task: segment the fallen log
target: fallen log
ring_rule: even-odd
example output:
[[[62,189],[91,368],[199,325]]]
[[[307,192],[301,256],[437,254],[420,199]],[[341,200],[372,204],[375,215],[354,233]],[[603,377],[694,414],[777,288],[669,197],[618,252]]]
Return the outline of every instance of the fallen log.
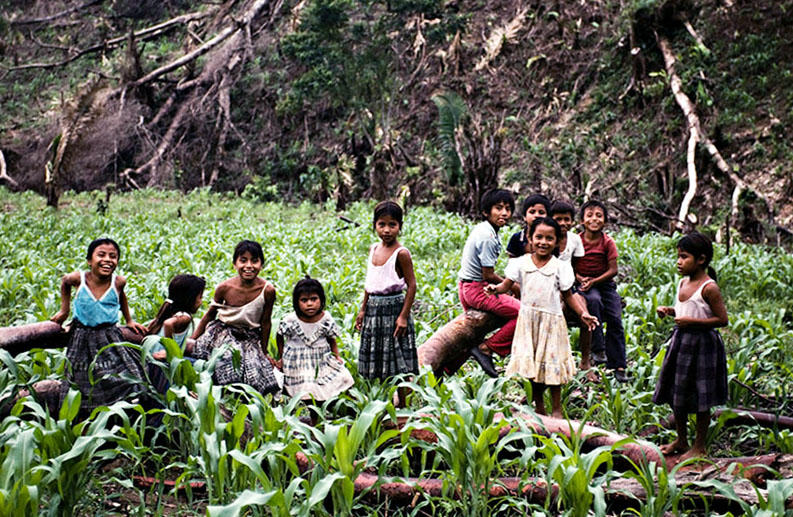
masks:
[[[475,310],[467,310],[439,329],[424,343],[418,347],[417,353],[420,366],[426,365],[430,367],[436,375],[449,374],[455,373],[467,359],[471,348],[478,345],[484,340],[486,335],[504,324],[504,320],[491,313]]]
[[[741,408],[733,409],[721,409],[714,411],[711,418],[716,420],[723,414],[733,412],[734,416],[724,421],[723,426],[727,427],[741,425],[757,425],[764,428],[777,429],[793,430],[793,417],[780,415]],[[649,436],[657,433],[662,429],[674,429],[676,425],[676,420],[673,414],[663,419],[657,424],[642,429],[638,434],[643,437]]]
[[[66,346],[68,341],[68,331],[58,324],[50,320],[31,324],[9,327],[0,327],[0,348],[14,355],[34,349],[61,348]],[[144,338],[129,327],[122,326],[121,329],[124,340],[138,345]]]

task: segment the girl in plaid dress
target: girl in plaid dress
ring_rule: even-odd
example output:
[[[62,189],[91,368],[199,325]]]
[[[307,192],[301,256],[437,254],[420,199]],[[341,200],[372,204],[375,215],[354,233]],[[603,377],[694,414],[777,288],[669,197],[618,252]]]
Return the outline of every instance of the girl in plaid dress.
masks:
[[[142,335],[147,329],[132,319],[124,289],[126,282],[125,278],[114,273],[120,258],[120,247],[113,239],[101,238],[90,242],[87,253],[89,271],[78,271],[64,275],[61,286],[61,309],[51,320],[62,325],[70,313],[72,287],[77,289],[74,299],[74,317],[69,328],[69,339],[66,352],[70,365],[66,382],[60,382],[59,401],[46,401],[51,410],[59,407],[72,383],[82,392],[81,411],[87,413],[100,406],[109,405],[115,402],[145,392],[146,373],[138,352],[126,346],[105,347],[110,344],[124,341],[121,331],[117,325],[120,311],[130,328]],[[128,379],[141,379],[140,384]]]
[[[296,284],[293,293],[293,304],[294,312],[285,316],[279,325],[276,336],[276,341],[281,359],[275,363],[284,372],[284,390],[288,395],[306,400],[324,401],[334,398],[354,384],[352,377],[345,367],[338,350],[336,339],[340,333],[340,329],[330,314],[325,309],[325,294],[321,282],[307,276]]]
[[[221,385],[239,383],[247,384],[263,394],[276,392],[279,388],[274,372],[274,360],[266,354],[271,327],[271,316],[276,294],[274,286],[265,280],[258,277],[264,262],[262,246],[257,242],[243,239],[235,248],[233,256],[233,265],[239,276],[223,281],[216,287],[213,300],[192,336],[196,340],[193,355],[199,359],[208,359],[214,350],[230,344],[217,361],[213,375],[214,383]],[[232,348],[240,352],[240,364],[235,366]]]
[[[728,322],[727,311],[719,288],[716,282],[716,273],[709,265],[713,256],[713,248],[709,239],[700,233],[694,231],[680,239],[678,246],[677,270],[683,277],[679,284],[674,307],[657,307],[658,317],[673,316],[676,325],[660,373],[653,399],[656,404],[668,403],[673,407],[678,437],[660,449],[665,454],[684,452],[681,460],[706,455],[705,441],[710,419],[710,408],[725,403],[727,399],[726,355],[723,343],[716,328],[726,326]],[[688,413],[696,413],[696,431],[694,443],[689,450],[687,435]]]
[[[403,221],[403,211],[399,205],[391,201],[383,201],[374,208],[373,227],[381,242],[371,247],[367,264],[364,299],[354,327],[361,332],[361,344],[359,350],[358,370],[362,377],[385,380],[395,375],[419,372],[413,322],[410,313],[417,287],[410,252],[398,242],[398,237]],[[404,407],[408,388],[399,388],[399,406]]]

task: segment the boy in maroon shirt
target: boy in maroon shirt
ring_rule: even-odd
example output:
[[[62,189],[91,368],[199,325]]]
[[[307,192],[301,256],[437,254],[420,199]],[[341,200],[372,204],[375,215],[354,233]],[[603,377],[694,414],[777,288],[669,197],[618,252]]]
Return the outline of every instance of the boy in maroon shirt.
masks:
[[[605,352],[607,368],[615,370],[615,379],[622,382],[627,381],[626,367],[625,338],[621,317],[621,302],[614,279],[617,273],[617,264],[618,252],[614,240],[603,232],[608,216],[608,212],[604,204],[593,199],[583,204],[581,211],[582,222],[585,230],[582,236],[585,251],[585,255],[574,260],[574,268],[579,285],[578,292],[586,299],[588,311],[602,323],[592,333],[591,351],[596,362]],[[605,322],[607,327],[605,339],[602,326]]]

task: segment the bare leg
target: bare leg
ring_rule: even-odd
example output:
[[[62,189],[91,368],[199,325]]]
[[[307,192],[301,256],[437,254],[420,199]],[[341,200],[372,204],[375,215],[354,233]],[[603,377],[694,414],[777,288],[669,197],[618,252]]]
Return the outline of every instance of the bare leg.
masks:
[[[694,443],[689,451],[681,457],[681,460],[696,457],[706,457],[706,438],[710,420],[710,411],[698,412],[696,416],[696,430]]]
[[[592,336],[591,332],[582,325],[579,335],[579,344],[581,352],[581,364],[580,366],[581,370],[586,371],[586,377],[589,382],[596,383],[600,381],[600,377],[596,371],[592,369],[591,356],[591,342]]]
[[[535,407],[538,414],[546,415],[547,414],[544,402],[544,392],[546,387],[544,384],[532,382],[532,396]]]
[[[665,455],[673,454],[677,452],[684,452],[688,450],[687,431],[688,414],[685,412],[674,411],[675,423],[678,436],[674,441],[668,444],[664,445],[660,448],[661,452]]]
[[[561,386],[557,385],[549,386],[550,390],[552,403],[552,416],[556,418],[563,418],[561,403]]]
[[[398,399],[397,408],[406,408],[406,401],[407,397],[410,393],[410,389],[407,387],[399,387],[397,390],[398,395]]]

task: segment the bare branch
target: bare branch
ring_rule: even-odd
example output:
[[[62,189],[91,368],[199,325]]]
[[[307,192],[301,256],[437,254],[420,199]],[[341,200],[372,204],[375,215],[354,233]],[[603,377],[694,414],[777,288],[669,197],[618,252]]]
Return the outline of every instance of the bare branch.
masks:
[[[2,150],[0,150],[0,180],[4,180],[8,182],[12,187],[18,187],[18,183],[12,178],[7,174],[7,168],[5,159]]]
[[[37,24],[50,22],[96,5],[103,3],[104,0],[90,0],[82,4],[59,12],[52,15],[40,18],[25,19],[19,20],[10,20],[10,24],[16,26]]]
[[[78,59],[84,55],[117,47],[128,40],[129,35],[125,35],[105,41],[101,43],[82,49],[76,50],[74,54],[60,61],[49,63],[31,63],[7,68],[10,71],[14,71],[30,69],[46,69],[64,66]],[[135,39],[143,41],[152,39],[161,35],[177,25],[184,24],[207,17],[216,11],[215,9],[203,12],[196,12],[178,16],[172,19],[142,30],[134,33]]]

